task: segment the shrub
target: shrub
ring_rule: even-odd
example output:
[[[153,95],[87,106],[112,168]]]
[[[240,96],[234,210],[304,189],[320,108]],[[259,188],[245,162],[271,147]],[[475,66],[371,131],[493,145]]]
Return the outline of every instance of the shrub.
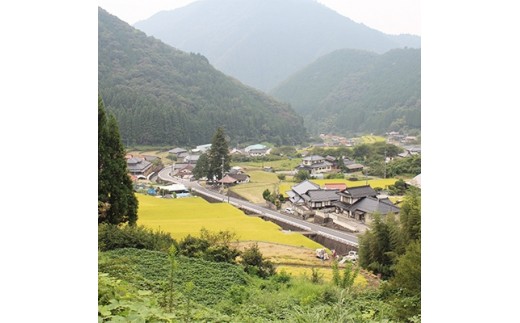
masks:
[[[351,177],[349,177],[348,180],[353,181],[358,181],[358,178],[353,176]]]
[[[161,251],[167,251],[172,244],[176,245],[177,243],[171,236],[170,234],[159,230],[154,231],[143,226],[129,226],[125,225],[121,226],[105,223],[98,224],[98,246],[99,250],[104,251],[125,248],[131,248],[152,250]]]
[[[262,254],[259,249],[257,243],[256,243],[250,247],[244,250],[241,256],[242,258],[241,263],[244,267],[244,269],[248,274],[258,276],[262,278],[266,278],[275,274],[275,269],[273,264],[269,261],[264,259]]]

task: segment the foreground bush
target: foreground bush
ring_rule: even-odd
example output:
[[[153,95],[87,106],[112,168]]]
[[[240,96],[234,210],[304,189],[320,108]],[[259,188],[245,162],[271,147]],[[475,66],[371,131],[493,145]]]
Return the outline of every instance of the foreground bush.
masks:
[[[129,248],[144,249],[160,251],[167,251],[172,244],[177,245],[176,241],[172,238],[170,234],[160,231],[154,231],[143,226],[121,226],[104,223],[98,225],[98,247],[100,251],[105,251],[123,248]]]

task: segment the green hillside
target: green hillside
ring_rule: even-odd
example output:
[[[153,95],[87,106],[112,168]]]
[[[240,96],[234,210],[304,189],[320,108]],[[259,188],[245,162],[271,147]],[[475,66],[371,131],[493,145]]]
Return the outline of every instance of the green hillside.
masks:
[[[270,93],[282,101],[290,103],[295,110],[303,116],[308,130],[312,133],[333,133],[351,135],[358,133],[384,133],[388,131],[407,131],[421,128],[420,116],[421,62],[421,49],[395,49],[380,55],[366,51],[343,49],[322,57],[288,79]]]
[[[99,7],[98,22],[98,80],[99,92],[103,99],[108,111],[113,112],[117,118],[123,143],[127,145],[137,144],[144,145],[191,145],[208,143],[217,127],[223,126],[231,140],[241,142],[252,141],[257,142],[266,141],[282,144],[296,144],[305,139],[305,130],[303,126],[303,119],[295,114],[288,104],[283,104],[260,92],[244,85],[218,71],[209,64],[207,59],[202,55],[182,52],[144,34]]]

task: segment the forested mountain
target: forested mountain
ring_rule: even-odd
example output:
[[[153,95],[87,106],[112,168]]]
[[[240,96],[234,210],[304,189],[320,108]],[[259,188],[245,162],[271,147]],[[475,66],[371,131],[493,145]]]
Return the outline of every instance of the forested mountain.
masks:
[[[107,110],[115,114],[120,127],[120,133],[124,144],[179,145],[208,144],[218,126],[223,126],[233,142],[244,142],[251,141],[256,142],[267,141],[280,144],[295,144],[305,139],[305,131],[302,118],[296,115],[289,105],[278,102],[274,99],[227,76],[210,65],[205,57],[199,54],[189,54],[173,48],[152,37],[147,36],[99,7],[98,20],[98,80],[99,92],[104,101]]]
[[[291,104],[298,113],[303,116],[308,130],[312,133],[332,133],[350,135],[358,133],[383,133],[389,131],[407,131],[413,129],[419,130],[421,125],[420,115],[421,107],[421,49],[395,49],[382,54],[358,50],[343,49],[324,56],[292,76],[271,92],[274,97]]]
[[[147,19],[134,24],[135,27],[181,50],[204,54],[215,67],[249,85],[265,91],[271,90],[280,82],[318,58],[335,50],[345,48],[362,49],[382,53],[394,48],[409,47],[420,48],[420,37],[410,35],[388,35],[355,22],[312,0],[201,0],[184,7],[169,11],[162,11]]]

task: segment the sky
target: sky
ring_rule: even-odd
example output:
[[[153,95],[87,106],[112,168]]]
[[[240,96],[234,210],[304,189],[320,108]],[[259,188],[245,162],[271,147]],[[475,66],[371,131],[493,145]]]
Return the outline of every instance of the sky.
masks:
[[[421,23],[420,0],[318,0],[318,2],[343,15],[357,22],[388,34],[406,34],[421,35]],[[197,0],[98,0],[98,5],[120,19],[132,25],[138,21],[146,19],[158,12],[164,10],[171,10],[188,5]]]

